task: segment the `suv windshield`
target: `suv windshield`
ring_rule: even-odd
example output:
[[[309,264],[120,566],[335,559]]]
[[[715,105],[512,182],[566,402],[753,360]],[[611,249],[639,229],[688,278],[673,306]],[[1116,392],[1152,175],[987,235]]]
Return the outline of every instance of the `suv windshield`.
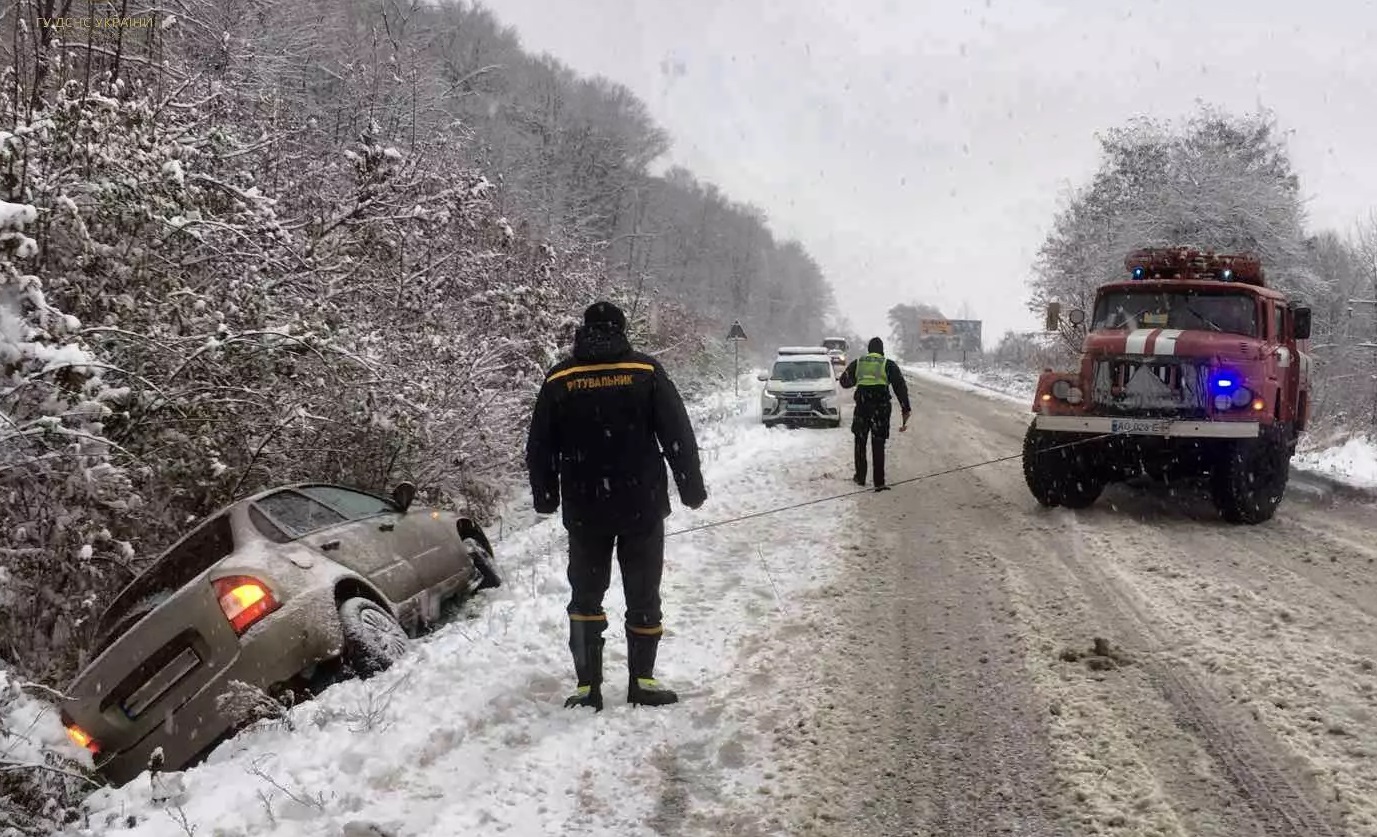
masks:
[[[1091,329],[1142,329],[1165,328],[1214,331],[1256,336],[1258,332],[1256,304],[1252,295],[1236,293],[1202,293],[1195,291],[1145,291],[1114,291],[1103,294],[1097,301]]]
[[[790,382],[832,378],[831,363],[822,361],[776,361],[770,378],[777,381]]]
[[[847,341],[839,339],[828,339],[823,341],[824,349],[844,351],[847,349]]]

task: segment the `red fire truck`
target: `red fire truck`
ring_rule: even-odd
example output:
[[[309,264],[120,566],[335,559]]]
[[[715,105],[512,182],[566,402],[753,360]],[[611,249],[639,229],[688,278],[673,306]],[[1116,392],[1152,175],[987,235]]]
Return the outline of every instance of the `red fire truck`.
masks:
[[[1124,259],[1128,277],[1098,287],[1090,316],[1079,310],[1067,312],[1070,323],[1085,330],[1079,370],[1042,373],[1033,404],[1035,416],[1025,436],[1023,462],[1026,482],[1033,496],[1044,505],[1083,509],[1094,503],[1107,483],[1145,474],[1163,480],[1208,476],[1213,500],[1226,521],[1253,524],[1269,520],[1283,497],[1299,432],[1305,430],[1310,408],[1310,309],[1266,284],[1261,261],[1249,255],[1224,255],[1193,247],[1141,249]]]

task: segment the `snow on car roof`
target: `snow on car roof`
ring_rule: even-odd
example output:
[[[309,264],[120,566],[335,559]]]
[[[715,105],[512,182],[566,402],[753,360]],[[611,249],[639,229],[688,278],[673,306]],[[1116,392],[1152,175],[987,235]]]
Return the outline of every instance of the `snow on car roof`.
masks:
[[[785,346],[777,348],[777,355],[781,356],[790,355],[824,355],[828,351],[823,347],[819,345],[817,346]]]
[[[825,353],[814,351],[814,353],[808,354],[782,353],[776,357],[776,362],[811,361],[825,362],[830,363],[832,358]]]

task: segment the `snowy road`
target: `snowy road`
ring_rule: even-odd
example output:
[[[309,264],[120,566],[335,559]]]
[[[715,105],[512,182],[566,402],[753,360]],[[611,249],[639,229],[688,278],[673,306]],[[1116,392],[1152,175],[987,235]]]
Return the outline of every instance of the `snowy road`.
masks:
[[[1309,504],[1293,493],[1270,525],[1240,528],[1218,523],[1205,496],[1171,497],[1162,489],[1116,488],[1089,511],[1042,510],[1031,500],[1015,461],[898,487],[889,494],[863,497],[848,512],[848,525],[867,533],[859,551],[846,553],[844,594],[814,604],[808,616],[817,644],[782,677],[807,684],[792,695],[803,734],[787,744],[797,788],[790,833],[978,835],[994,834],[1377,835],[1376,596],[1371,508]],[[1016,453],[1029,416],[1025,408],[920,379],[915,425],[894,444],[893,480]],[[1108,657],[1091,654],[1096,637],[1109,641]]]
[[[625,660],[614,630],[609,643],[610,705],[600,717],[559,708],[567,680],[561,531],[553,520],[528,528],[498,544],[510,582],[378,679],[341,684],[279,723],[246,732],[183,777],[169,801],[154,800],[147,778],[94,797],[88,835],[429,835],[467,834],[828,835],[1377,835],[1377,551],[1370,508],[1289,496],[1273,522],[1256,528],[1221,525],[1206,497],[1171,497],[1159,489],[1115,488],[1088,511],[1041,510],[1028,494],[1016,460],[683,535],[669,541],[663,674],[686,698],[667,711],[634,711],[622,703],[614,681]],[[750,393],[698,418],[712,498],[699,512],[676,511],[671,530],[851,491],[847,431],[767,431],[758,426]],[[1028,416],[1024,405],[919,379],[914,426],[891,442],[891,481],[1017,454]],[[608,611],[621,613],[615,583]]]

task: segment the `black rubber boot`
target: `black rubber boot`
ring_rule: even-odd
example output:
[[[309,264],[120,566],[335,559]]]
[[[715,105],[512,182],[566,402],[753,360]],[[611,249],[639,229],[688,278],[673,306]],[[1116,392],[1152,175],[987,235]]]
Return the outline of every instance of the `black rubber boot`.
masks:
[[[662,634],[662,627],[649,628],[627,625],[629,679],[627,700],[630,705],[659,706],[677,703],[679,699],[677,693],[661,685],[654,678],[653,674],[659,642]]]
[[[578,683],[577,691],[567,698],[564,704],[566,708],[591,707],[600,712],[603,708],[603,701],[601,692],[604,639],[602,635],[608,625],[605,616],[594,617],[570,615],[570,639],[569,646],[573,656]]]

